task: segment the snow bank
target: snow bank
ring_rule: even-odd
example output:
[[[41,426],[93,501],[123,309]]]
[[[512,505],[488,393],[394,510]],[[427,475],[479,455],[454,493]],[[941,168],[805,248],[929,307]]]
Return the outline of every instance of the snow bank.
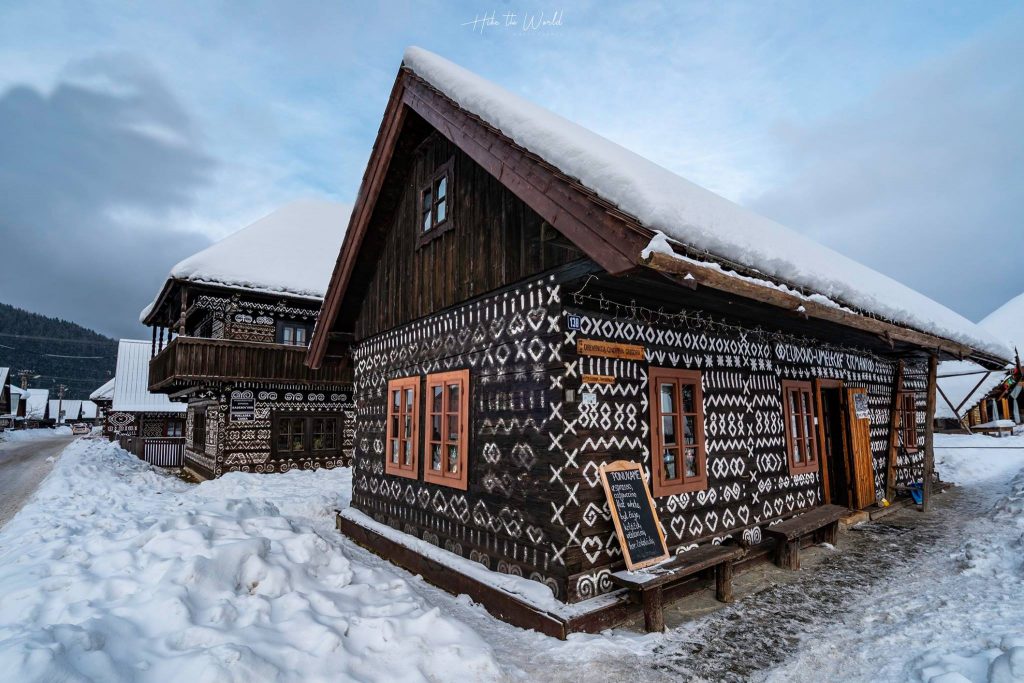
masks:
[[[109,443],[83,439],[70,445],[32,501],[0,533],[0,669],[14,680],[95,681],[344,681],[490,680],[499,677],[490,647],[464,625],[425,605],[401,576],[381,563],[367,564],[367,554],[347,544],[330,524],[332,510],[345,504],[344,493],[350,486],[349,470],[292,472],[270,476],[235,474],[194,487],[152,468]]]
[[[995,479],[1009,480],[1024,467],[1024,436],[1017,436],[997,438],[979,434],[935,434],[935,467],[942,479],[962,486],[973,485]]]
[[[0,443],[19,443],[65,436],[70,436],[72,433],[70,427],[66,426],[61,426],[54,428],[45,428],[13,430],[0,432]]]
[[[831,300],[834,305],[851,307],[1009,359],[1010,352],[1003,342],[958,314],[901,283],[840,254],[780,224],[749,211],[604,138],[599,135],[514,94],[424,49],[409,47],[402,63],[465,109],[478,116],[516,142],[634,216],[647,228],[678,242],[808,289]],[[662,251],[667,244],[658,236],[645,250]]]

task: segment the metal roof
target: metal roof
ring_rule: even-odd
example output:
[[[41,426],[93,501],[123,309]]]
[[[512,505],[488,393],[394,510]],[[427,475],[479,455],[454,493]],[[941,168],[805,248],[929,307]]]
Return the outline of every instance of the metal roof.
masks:
[[[121,339],[119,344],[113,395],[112,410],[127,412],[186,412],[187,405],[180,403],[172,403],[165,394],[155,394],[148,391],[149,364],[151,352],[151,341]]]

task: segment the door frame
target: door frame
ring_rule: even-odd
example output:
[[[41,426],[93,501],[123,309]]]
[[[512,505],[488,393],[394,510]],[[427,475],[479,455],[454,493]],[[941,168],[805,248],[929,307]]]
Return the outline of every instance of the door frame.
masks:
[[[823,389],[839,389],[841,433],[839,436],[842,450],[842,460],[845,471],[848,494],[848,504],[852,506],[852,492],[850,484],[851,471],[850,458],[848,444],[848,426],[845,408],[844,381],[837,379],[814,378],[813,383],[815,398],[816,408],[818,454],[822,484],[824,504],[832,504],[830,487],[831,473],[829,469],[829,454],[825,451],[826,447],[822,393]]]

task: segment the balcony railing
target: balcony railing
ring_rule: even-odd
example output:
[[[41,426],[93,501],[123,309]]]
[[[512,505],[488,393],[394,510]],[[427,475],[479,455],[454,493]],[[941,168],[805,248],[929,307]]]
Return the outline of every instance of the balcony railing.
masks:
[[[171,393],[188,386],[209,382],[254,381],[298,383],[315,385],[342,384],[352,381],[348,366],[340,365],[313,370],[304,365],[306,347],[253,342],[186,337],[177,337],[149,362],[149,389],[154,392]]]

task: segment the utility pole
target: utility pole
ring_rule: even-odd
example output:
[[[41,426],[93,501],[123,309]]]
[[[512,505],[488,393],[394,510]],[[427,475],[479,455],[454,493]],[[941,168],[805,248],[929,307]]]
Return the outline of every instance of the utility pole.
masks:
[[[63,400],[65,392],[69,388],[63,384],[59,384],[57,388],[59,400],[58,405],[58,415],[57,424],[64,424],[64,411],[62,405]]]

